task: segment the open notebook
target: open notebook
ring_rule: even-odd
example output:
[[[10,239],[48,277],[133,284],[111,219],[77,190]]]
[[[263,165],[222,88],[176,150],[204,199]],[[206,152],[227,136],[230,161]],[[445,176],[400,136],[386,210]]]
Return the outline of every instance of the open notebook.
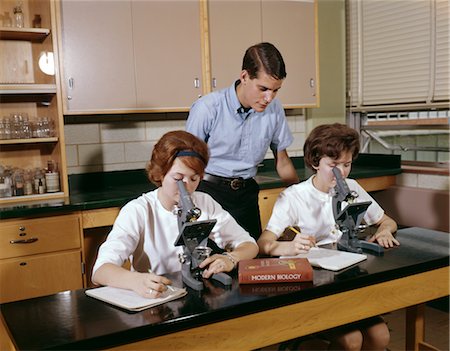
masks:
[[[354,253],[332,249],[321,248],[317,247],[313,247],[309,252],[301,254],[294,256],[280,256],[283,257],[298,257],[307,258],[312,266],[318,267],[329,270],[333,271],[337,271],[355,264],[367,259],[367,255]]]
[[[159,298],[144,298],[133,291],[129,290],[106,286],[98,288],[90,289],[85,291],[86,295],[122,308],[132,311],[141,311],[145,309],[159,305],[172,300],[177,299],[187,294],[186,288],[171,287],[171,289],[167,289]]]

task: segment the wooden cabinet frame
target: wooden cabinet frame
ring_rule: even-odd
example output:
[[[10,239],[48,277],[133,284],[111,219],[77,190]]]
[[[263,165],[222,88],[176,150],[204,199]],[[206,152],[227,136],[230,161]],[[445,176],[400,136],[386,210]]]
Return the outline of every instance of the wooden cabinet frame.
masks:
[[[11,71],[0,76],[0,107],[2,111],[1,118],[12,113],[23,112],[28,113],[31,122],[36,118],[47,117],[54,122],[55,136],[43,138],[11,139],[0,139],[0,157],[2,165],[30,169],[37,167],[42,169],[46,167],[48,159],[58,162],[60,187],[61,191],[54,193],[37,194],[4,198],[0,198],[0,204],[63,198],[68,196],[68,187],[62,106],[60,100],[60,95],[58,53],[58,32],[55,25],[56,11],[56,2],[52,0],[25,0],[21,2],[25,13],[25,28],[19,28],[9,27],[0,29],[0,47],[9,55],[2,55],[0,62],[3,72]],[[39,69],[38,62],[40,55],[46,52],[53,52],[55,64],[55,76],[46,75]],[[42,18],[42,28],[31,28],[31,21],[34,14],[40,14]],[[0,11],[4,12],[11,8],[9,12],[12,14],[12,7],[15,1],[3,1],[0,5]],[[24,70],[15,70],[16,61],[25,62]]]

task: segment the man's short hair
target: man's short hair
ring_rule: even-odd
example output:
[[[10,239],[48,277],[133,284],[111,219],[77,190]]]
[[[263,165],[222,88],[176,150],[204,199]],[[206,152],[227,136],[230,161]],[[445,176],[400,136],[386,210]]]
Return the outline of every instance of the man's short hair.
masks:
[[[248,73],[251,80],[257,78],[259,72],[264,72],[276,79],[280,80],[285,79],[287,75],[283,58],[281,54],[273,44],[267,42],[263,42],[252,46],[247,49],[243,59],[242,70],[246,70]]]

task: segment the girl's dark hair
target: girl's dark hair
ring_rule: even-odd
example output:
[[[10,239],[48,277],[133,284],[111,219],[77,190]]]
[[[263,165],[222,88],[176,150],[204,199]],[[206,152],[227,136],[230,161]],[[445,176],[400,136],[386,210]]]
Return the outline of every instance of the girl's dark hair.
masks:
[[[287,75],[283,58],[281,54],[273,44],[267,42],[263,42],[252,46],[246,50],[243,60],[242,69],[248,72],[250,79],[254,79],[257,78],[259,72],[264,72],[276,79],[280,80],[284,79]]]
[[[177,157],[177,153],[181,151],[192,151],[199,156],[178,156],[186,166],[192,169],[198,174],[203,176],[205,168],[209,159],[208,147],[206,143],[195,136],[188,132],[179,130],[180,131],[172,131],[164,134],[156,144],[153,149],[150,161],[146,166],[146,170],[149,180],[157,186],[161,186],[162,180],[172,166]]]
[[[354,161],[356,159],[359,153],[360,147],[359,135],[357,131],[343,124],[336,123],[332,124],[326,124],[318,126],[311,131],[304,144],[304,161],[306,166],[313,169],[319,165],[320,159],[327,156],[335,160],[339,158],[343,152],[351,152]]]

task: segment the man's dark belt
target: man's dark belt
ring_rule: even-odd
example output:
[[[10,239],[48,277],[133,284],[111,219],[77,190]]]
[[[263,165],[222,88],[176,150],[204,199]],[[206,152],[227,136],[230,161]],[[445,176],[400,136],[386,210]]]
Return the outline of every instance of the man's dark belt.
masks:
[[[254,178],[246,179],[245,179],[241,177],[230,178],[213,175],[206,173],[205,174],[202,180],[215,184],[228,186],[229,187],[233,190],[238,190],[243,188]]]

